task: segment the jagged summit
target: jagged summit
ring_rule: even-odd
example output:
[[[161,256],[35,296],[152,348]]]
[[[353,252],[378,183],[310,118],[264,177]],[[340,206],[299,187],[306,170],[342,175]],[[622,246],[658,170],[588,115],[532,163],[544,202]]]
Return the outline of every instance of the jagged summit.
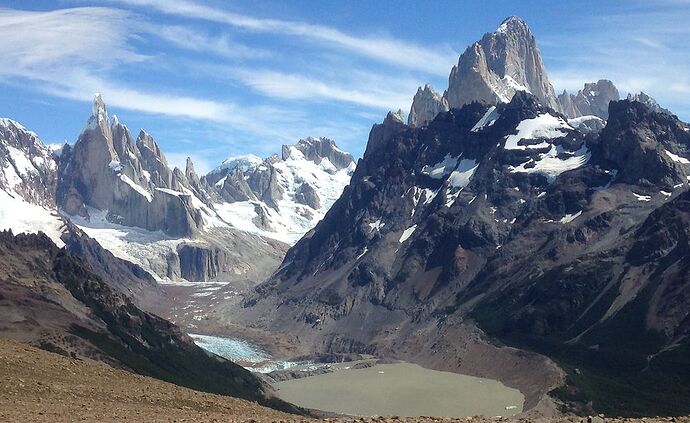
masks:
[[[392,122],[405,123],[404,117],[404,113],[401,108],[396,111],[392,111],[392,110],[388,112],[384,120],[384,122]]]
[[[620,99],[619,92],[613,83],[609,80],[602,79],[596,82],[590,83],[585,83],[583,89],[579,90],[576,95],[570,94],[565,91],[557,97],[558,98],[562,112],[571,118],[575,118],[583,116],[596,116],[605,120],[608,116],[609,103]]]
[[[295,145],[283,145],[281,149],[282,156],[282,160],[287,160],[290,158],[300,159],[299,155],[295,157],[295,152],[299,151],[304,158],[317,164],[321,164],[325,159],[338,170],[348,168],[354,161],[354,156],[339,149],[333,140],[323,137],[308,137],[298,141]]]
[[[98,117],[99,121],[102,119],[107,120],[107,113],[106,106],[100,93],[95,93],[92,105],[92,116]]]
[[[521,18],[511,17],[503,21],[495,32],[486,34],[481,40],[468,47],[460,57],[456,66],[451,70],[446,98],[450,107],[458,108],[473,101],[480,101],[490,104],[501,102],[508,102],[516,91],[524,90],[533,93],[545,104],[558,110],[558,104],[553,88],[550,83],[535,39],[526,23]]]
[[[428,84],[418,88],[413,99],[407,124],[412,127],[424,126],[442,112],[474,102],[480,102],[492,105],[509,102],[516,92],[523,91],[533,94],[543,104],[571,118],[594,116],[605,120],[608,115],[608,103],[620,99],[618,90],[611,81],[603,79],[596,82],[588,83],[576,94],[570,94],[566,91],[557,96],[551,84],[535,38],[526,22],[518,16],[510,16],[503,21],[494,32],[485,34],[480,40],[467,47],[451,70],[448,87],[442,95],[437,92]]]
[[[648,107],[655,112],[671,115],[674,113],[665,108],[661,107],[655,99],[646,93],[642,91],[638,93],[629,93],[626,100],[632,101],[636,101],[644,104]]]
[[[419,87],[414,97],[408,118],[408,125],[413,126],[423,126],[433,119],[437,115],[442,112],[449,110],[448,102],[442,95],[434,90],[429,84],[425,84],[423,88]]]
[[[317,223],[340,195],[347,184],[355,168],[355,162],[352,155],[341,150],[333,140],[323,137],[307,137],[294,144],[281,146],[281,156],[273,155],[263,159],[251,154],[229,158],[203,178],[203,182],[215,188],[223,203],[216,206],[222,217],[235,226],[251,232],[293,244]]]
[[[502,22],[496,30],[496,32],[502,33],[511,32],[525,31],[529,31],[529,28],[526,22],[522,18],[513,15],[506,18]]]
[[[60,177],[60,184],[58,188],[58,205],[70,215],[89,216],[89,207],[107,213],[111,222],[155,231],[160,230],[174,236],[191,236],[203,226],[204,220],[198,208],[193,206],[188,198],[167,194],[165,190],[180,192],[192,189],[169,168],[165,157],[155,140],[142,129],[135,140],[126,126],[120,123],[118,119],[109,119],[105,102],[100,94],[96,94],[93,103],[92,112],[85,129],[72,147],[64,151],[61,158],[65,171]]]

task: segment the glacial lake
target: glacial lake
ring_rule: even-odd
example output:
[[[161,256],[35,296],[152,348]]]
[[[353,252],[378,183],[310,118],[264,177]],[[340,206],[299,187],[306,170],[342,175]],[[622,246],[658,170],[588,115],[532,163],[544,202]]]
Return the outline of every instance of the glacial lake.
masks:
[[[357,416],[416,416],[463,417],[477,415],[492,416],[512,416],[522,411],[524,397],[518,390],[508,387],[497,381],[453,373],[430,370],[411,363],[378,364],[368,368],[339,370],[335,372],[274,383],[282,399],[303,407]]]
[[[334,372],[273,383],[282,399],[303,407],[356,416],[394,415],[405,416],[463,417],[476,415],[493,416],[512,416],[522,411],[524,397],[518,390],[507,387],[498,381],[453,373],[432,370],[410,363],[379,364],[371,367],[352,369],[353,363],[344,362],[330,365]],[[189,334],[199,346],[215,354],[239,363],[256,372],[266,373],[275,370],[290,368],[297,370],[312,370],[326,365],[308,362],[273,361],[269,354],[248,342],[240,339],[193,334]]]

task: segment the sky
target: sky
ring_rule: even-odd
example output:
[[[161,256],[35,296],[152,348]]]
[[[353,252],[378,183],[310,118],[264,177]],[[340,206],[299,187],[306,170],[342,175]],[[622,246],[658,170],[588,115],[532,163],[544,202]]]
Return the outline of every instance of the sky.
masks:
[[[465,48],[495,28],[509,15],[525,18],[536,38],[554,89],[575,92],[586,82],[611,78],[622,93],[645,91],[685,121],[690,119],[690,0],[562,1],[469,1],[453,0],[420,1],[232,0],[0,0],[0,116],[15,119],[38,134],[45,143],[74,142],[88,119],[94,94],[100,91],[109,109],[136,134],[143,127],[159,142],[171,163],[180,166],[189,155],[203,174],[231,156],[252,153],[263,157],[280,152],[280,147],[311,135],[333,138],[340,147],[360,157],[365,148],[369,130],[391,110],[407,111],[418,86],[429,83],[441,92],[447,87],[449,71]]]

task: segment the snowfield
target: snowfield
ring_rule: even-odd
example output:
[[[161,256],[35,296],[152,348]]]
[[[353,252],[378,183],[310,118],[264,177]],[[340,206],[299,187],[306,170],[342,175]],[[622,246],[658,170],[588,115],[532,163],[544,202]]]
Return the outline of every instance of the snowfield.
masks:
[[[225,221],[240,230],[292,244],[296,243],[303,235],[316,225],[339,197],[348,183],[355,168],[355,162],[351,163],[349,167],[339,170],[325,157],[318,164],[305,158],[301,151],[293,146],[288,146],[288,154],[285,160],[277,161],[271,164],[277,172],[279,185],[283,193],[282,199],[278,201],[277,209],[272,207],[261,201],[242,201],[231,203],[217,203],[213,205],[219,216]],[[317,191],[320,206],[316,209],[297,201],[298,189],[306,182]],[[241,159],[227,159],[225,166],[256,166],[255,160],[243,155]],[[262,210],[262,214],[266,217],[268,228],[256,224],[260,217],[256,210]],[[263,160],[259,166],[266,166]]]
[[[65,245],[61,238],[64,231],[65,225],[62,219],[55,210],[49,210],[40,206],[24,201],[17,195],[11,195],[0,189],[0,229],[5,230],[11,229],[14,234],[25,233],[33,233],[44,232],[59,248]]]
[[[562,137],[568,134],[564,130],[573,129],[564,119],[545,113],[531,119],[527,119],[520,122],[516,129],[519,133],[506,136],[505,149],[510,150],[520,150],[548,148],[550,144],[545,142],[527,145],[519,145],[519,141],[526,140],[554,139]]]

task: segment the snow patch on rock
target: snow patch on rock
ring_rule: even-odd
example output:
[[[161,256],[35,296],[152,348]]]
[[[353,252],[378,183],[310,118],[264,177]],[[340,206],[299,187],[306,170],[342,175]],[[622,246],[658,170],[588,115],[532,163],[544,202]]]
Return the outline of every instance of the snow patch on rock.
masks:
[[[415,225],[412,226],[405,229],[399,239],[399,243],[403,243],[409,239],[415,231],[417,227],[416,223]]]
[[[516,128],[517,134],[507,135],[505,143],[505,149],[510,150],[521,150],[547,148],[550,144],[546,142],[541,142],[536,144],[522,145],[518,144],[522,140],[539,140],[560,138],[568,134],[563,130],[573,129],[567,122],[560,117],[557,117],[547,113],[544,113],[532,119],[527,119],[520,122]]]

